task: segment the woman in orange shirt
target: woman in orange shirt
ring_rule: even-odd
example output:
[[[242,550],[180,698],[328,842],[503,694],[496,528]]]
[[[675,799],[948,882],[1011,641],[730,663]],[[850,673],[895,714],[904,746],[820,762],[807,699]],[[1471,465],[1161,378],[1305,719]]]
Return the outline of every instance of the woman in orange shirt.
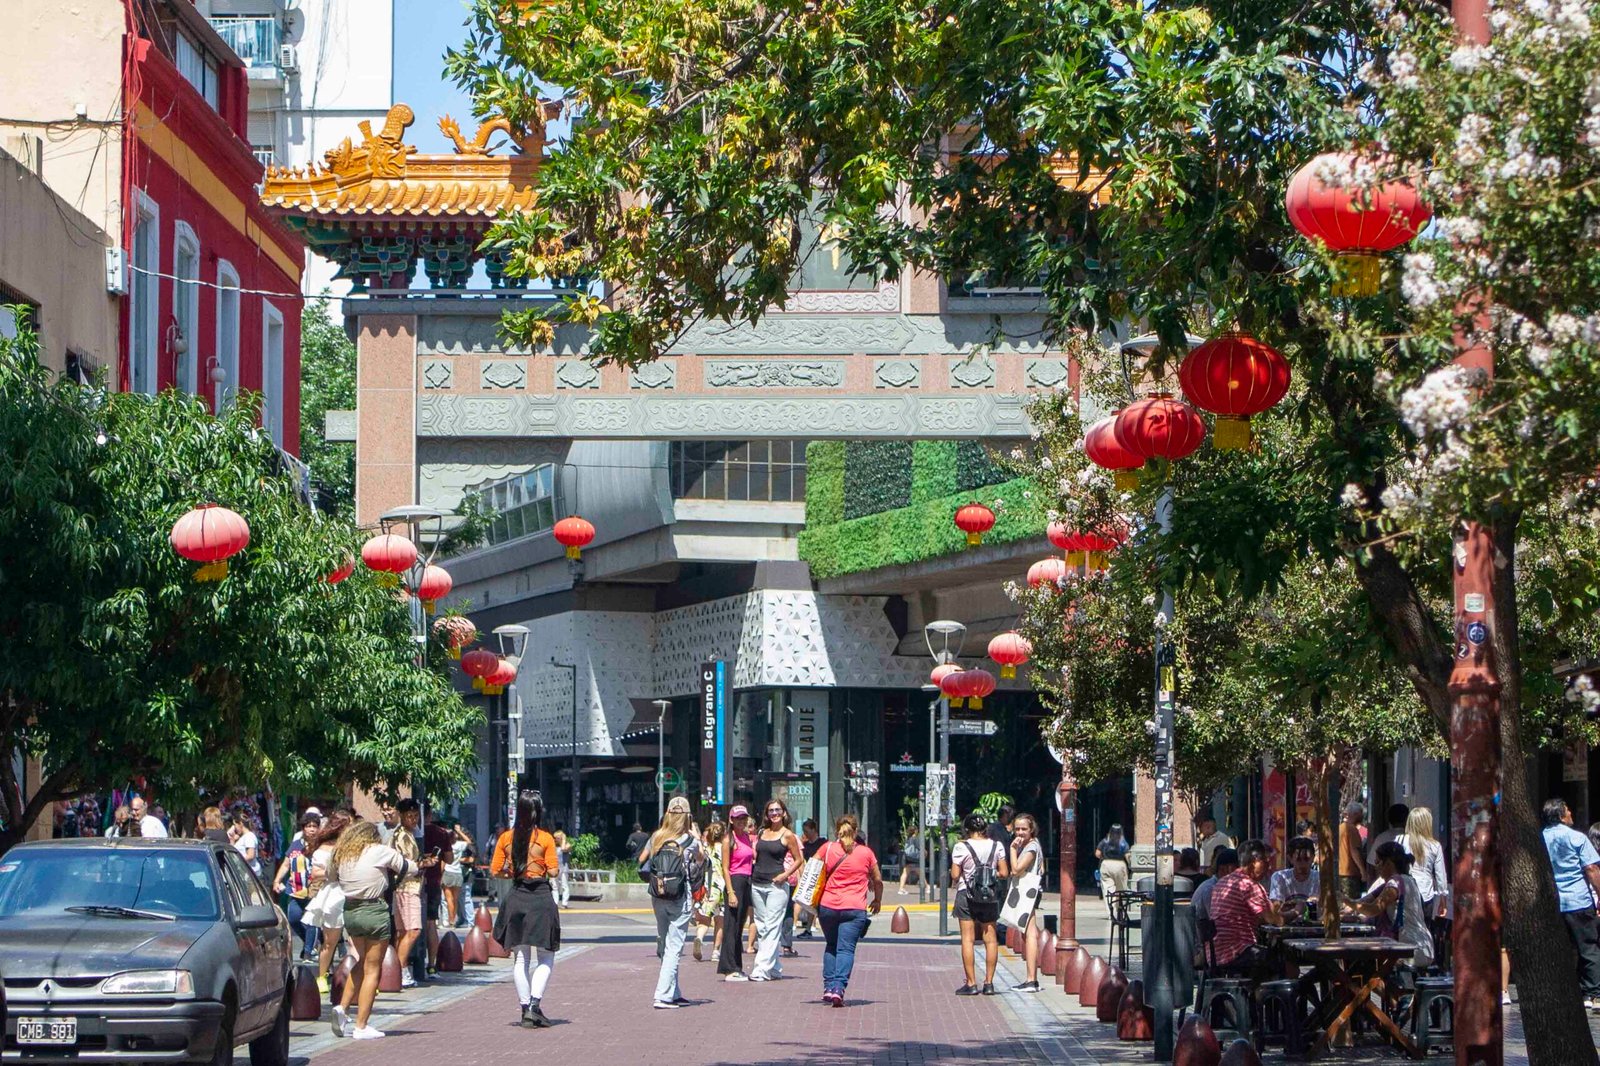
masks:
[[[491,866],[491,876],[512,879],[512,887],[494,925],[494,938],[513,955],[513,975],[521,1009],[521,1026],[528,1028],[546,1027],[551,1023],[539,1007],[560,945],[560,919],[551,884],[558,870],[557,844],[552,834],[543,826],[544,812],[541,793],[533,789],[519,793],[514,828],[503,833],[497,841]]]

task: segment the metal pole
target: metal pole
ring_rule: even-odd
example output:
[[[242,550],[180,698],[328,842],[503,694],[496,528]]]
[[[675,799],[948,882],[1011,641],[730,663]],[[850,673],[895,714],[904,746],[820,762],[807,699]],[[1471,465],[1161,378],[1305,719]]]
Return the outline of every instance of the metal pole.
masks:
[[[1061,812],[1059,843],[1059,911],[1058,950],[1070,951],[1078,946],[1076,938],[1076,889],[1075,885],[1077,825],[1076,820],[1077,784],[1071,768],[1072,753],[1064,752],[1061,780],[1058,786]]]
[[[949,698],[941,695],[940,702],[940,733],[939,740],[941,775],[944,787],[941,791],[939,817],[942,863],[940,886],[939,928],[941,937],[949,935],[949,886],[947,873],[949,868],[948,813],[954,800],[952,785],[949,776]]]
[[[664,817],[664,719],[667,707],[662,705],[658,714],[658,766],[657,779],[658,805],[658,826]]]
[[[923,883],[919,888],[919,902],[924,902],[931,894],[931,886],[926,880],[930,873],[937,875],[937,856],[932,852],[933,842],[929,824],[930,819],[925,814],[920,827],[924,838],[923,857]],[[929,702],[929,734],[928,761],[934,761],[936,751],[938,698]],[[927,804],[934,798],[925,794],[923,805],[926,813]]]
[[[552,658],[552,666],[568,670],[571,678],[572,694],[571,703],[570,764],[571,785],[570,790],[571,824],[571,836],[578,836],[581,832],[581,817],[579,809],[580,797],[580,779],[578,749],[578,714],[577,669],[575,664],[557,662]]]
[[[1175,1039],[1173,1014],[1176,1006],[1174,912],[1173,799],[1172,737],[1174,724],[1175,651],[1164,635],[1173,618],[1174,600],[1170,589],[1163,588],[1155,635],[1155,714],[1157,726],[1155,753],[1155,826],[1156,874],[1150,942],[1146,945],[1146,979],[1154,1014],[1154,1058],[1165,1063],[1173,1058]],[[1161,494],[1155,507],[1155,521],[1163,536],[1171,532],[1172,495],[1169,488]]]

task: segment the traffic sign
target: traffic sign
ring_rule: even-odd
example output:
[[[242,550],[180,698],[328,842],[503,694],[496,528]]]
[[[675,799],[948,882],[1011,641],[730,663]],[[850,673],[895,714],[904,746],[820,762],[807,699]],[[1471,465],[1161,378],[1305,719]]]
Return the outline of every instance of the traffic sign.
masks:
[[[656,783],[663,792],[673,792],[683,788],[683,777],[680,771],[674,768],[666,768],[657,772]]]
[[[949,724],[949,733],[953,736],[963,735],[976,736],[993,736],[997,731],[998,727],[996,722],[991,720],[950,719]]]

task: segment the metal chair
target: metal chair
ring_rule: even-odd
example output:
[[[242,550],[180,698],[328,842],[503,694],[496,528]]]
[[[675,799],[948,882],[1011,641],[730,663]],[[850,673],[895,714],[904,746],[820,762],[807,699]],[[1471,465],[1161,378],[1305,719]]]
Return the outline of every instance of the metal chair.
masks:
[[[1129,968],[1130,943],[1130,931],[1135,925],[1131,912],[1132,907],[1143,900],[1143,896],[1136,892],[1114,892],[1107,899],[1110,911],[1112,928],[1111,935],[1111,949],[1117,953],[1119,967],[1125,971]]]

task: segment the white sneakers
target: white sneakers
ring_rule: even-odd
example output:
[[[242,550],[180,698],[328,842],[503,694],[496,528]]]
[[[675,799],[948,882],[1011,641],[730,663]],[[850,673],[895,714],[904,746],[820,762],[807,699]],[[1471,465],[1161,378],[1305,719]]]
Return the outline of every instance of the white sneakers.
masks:
[[[653,1004],[654,1009],[680,1009],[682,1004],[675,1001],[666,1001],[656,1000]]]
[[[331,1024],[333,1033],[337,1037],[343,1037],[347,1035],[348,1023],[346,1012],[342,1007],[334,1006]]]
[[[354,1028],[350,1035],[352,1039],[363,1040],[383,1038],[385,1033],[371,1026]]]
[[[726,975],[724,979],[727,983],[747,982],[750,979],[742,972],[735,971]]]
[[[360,1040],[375,1039],[384,1037],[384,1033],[371,1026],[361,1027],[351,1023],[344,1008],[335,1006],[333,1010],[331,1024],[333,1032],[336,1037],[347,1037]]]

